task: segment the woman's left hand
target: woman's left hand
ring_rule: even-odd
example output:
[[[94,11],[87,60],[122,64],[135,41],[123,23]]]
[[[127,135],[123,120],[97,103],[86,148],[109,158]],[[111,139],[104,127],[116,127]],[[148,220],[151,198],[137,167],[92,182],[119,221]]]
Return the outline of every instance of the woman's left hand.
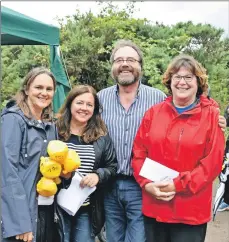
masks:
[[[60,177],[62,177],[66,179],[70,179],[73,175],[73,172],[70,172],[65,174],[61,171]]]
[[[170,181],[168,185],[161,188],[160,187],[160,191],[165,192],[176,192],[176,189],[173,181],[171,181],[171,183]]]
[[[80,186],[83,187],[87,186],[89,187],[93,187],[97,185],[99,181],[99,177],[96,173],[92,173],[90,174],[89,174],[83,177],[80,183]]]
[[[16,236],[16,240],[21,240],[29,242],[32,242],[33,238],[33,236],[32,232],[25,232],[27,233],[20,234]]]

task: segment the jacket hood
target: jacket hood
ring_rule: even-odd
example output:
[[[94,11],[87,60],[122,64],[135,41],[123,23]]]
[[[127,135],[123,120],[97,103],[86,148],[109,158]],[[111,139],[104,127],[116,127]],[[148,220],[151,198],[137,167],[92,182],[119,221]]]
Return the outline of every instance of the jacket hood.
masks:
[[[6,105],[6,107],[2,110],[1,115],[1,117],[10,113],[16,114],[20,116],[21,116],[21,118],[28,124],[26,125],[33,126],[38,124],[38,121],[34,119],[30,119],[24,115],[24,113],[22,111],[17,105],[15,100],[10,100]],[[46,124],[50,124],[49,122]]]
[[[8,113],[20,113],[21,110],[20,109],[16,104],[16,101],[14,100],[10,100],[6,105],[6,107],[2,110],[1,115],[2,116]]]

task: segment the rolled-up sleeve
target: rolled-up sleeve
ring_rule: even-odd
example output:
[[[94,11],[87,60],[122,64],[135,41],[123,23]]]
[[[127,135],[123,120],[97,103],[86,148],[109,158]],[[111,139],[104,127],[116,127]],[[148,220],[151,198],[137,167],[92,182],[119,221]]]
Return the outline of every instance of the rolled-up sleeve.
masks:
[[[30,213],[27,198],[23,184],[19,176],[18,170],[20,158],[20,153],[23,135],[23,131],[18,118],[15,114],[5,114],[1,119],[1,138],[2,172],[2,227],[2,234],[3,238],[14,236],[19,234],[32,231],[32,227]]]

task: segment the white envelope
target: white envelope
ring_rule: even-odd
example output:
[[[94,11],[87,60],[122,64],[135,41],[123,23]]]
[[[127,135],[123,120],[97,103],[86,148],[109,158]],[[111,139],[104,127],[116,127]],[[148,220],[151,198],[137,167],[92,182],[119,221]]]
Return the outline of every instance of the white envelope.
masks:
[[[90,194],[96,190],[96,186],[92,188],[88,187],[81,188],[80,186],[80,182],[82,178],[82,176],[79,172],[75,172],[75,174],[72,178],[72,180],[70,186],[66,189],[61,189],[57,196],[57,202],[59,206],[69,214],[73,216],[74,216],[79,209]]]
[[[175,178],[179,175],[179,172],[178,172],[163,165],[149,158],[146,158],[142,167],[139,175],[148,179],[155,182],[158,181],[162,181],[171,180]]]

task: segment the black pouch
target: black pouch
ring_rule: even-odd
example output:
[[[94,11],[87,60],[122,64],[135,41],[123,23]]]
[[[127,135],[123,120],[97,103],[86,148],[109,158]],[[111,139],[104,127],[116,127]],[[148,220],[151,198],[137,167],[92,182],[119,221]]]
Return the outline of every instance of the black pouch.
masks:
[[[37,228],[36,242],[54,242],[53,236],[55,232],[54,219],[54,206],[53,204],[51,205],[39,205],[38,208]]]
[[[55,234],[54,232],[53,242],[63,242],[64,240],[64,235],[63,230],[64,226],[63,224],[64,220],[63,215],[60,208],[57,203],[56,198],[54,201],[54,228]]]

